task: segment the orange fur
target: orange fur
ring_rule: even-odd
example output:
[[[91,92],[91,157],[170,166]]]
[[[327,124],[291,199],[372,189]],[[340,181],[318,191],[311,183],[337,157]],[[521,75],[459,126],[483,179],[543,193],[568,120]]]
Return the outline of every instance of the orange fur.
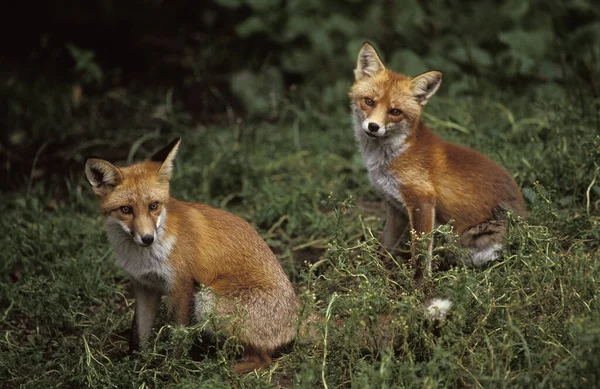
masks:
[[[442,80],[442,74],[434,70],[412,78],[386,69],[373,47],[365,42],[359,55],[355,72],[356,80],[349,94],[354,112],[355,132],[372,181],[388,203],[388,212],[383,241],[386,247],[394,249],[407,223],[417,237],[432,231],[435,225],[448,223],[451,219],[455,219],[455,229],[461,238],[460,243],[493,258],[492,251],[499,245],[504,232],[504,225],[496,223],[497,211],[510,210],[524,217],[528,215],[522,195],[510,173],[491,159],[472,149],[447,142],[435,135],[420,119],[423,107],[437,90]],[[424,269],[413,244],[411,249],[417,278],[422,277]]]
[[[101,212],[106,218],[108,236],[114,247],[118,263],[130,274],[135,288],[136,308],[131,344],[134,349],[147,340],[161,294],[166,294],[169,311],[179,325],[188,325],[195,311],[197,319],[202,320],[213,315],[221,319],[216,329],[224,331],[227,336],[236,336],[246,349],[245,360],[234,367],[239,373],[267,366],[271,363],[270,357],[276,348],[294,340],[297,315],[297,301],[292,285],[269,247],[254,229],[238,216],[203,204],[180,201],[169,196],[169,183],[174,158],[179,144],[177,140],[146,161],[125,167],[117,167],[104,160],[93,158],[86,160],[86,173],[95,193],[99,196]],[[146,245],[135,236],[154,235],[154,242]],[[196,292],[197,285],[202,285],[207,293]]]

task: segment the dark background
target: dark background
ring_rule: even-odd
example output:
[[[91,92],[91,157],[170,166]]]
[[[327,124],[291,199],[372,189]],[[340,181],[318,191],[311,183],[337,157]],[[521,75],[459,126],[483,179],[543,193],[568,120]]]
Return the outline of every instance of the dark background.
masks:
[[[235,116],[249,121],[280,119],[281,107],[290,102],[311,101],[311,108],[330,114],[347,109],[347,92],[357,51],[364,40],[374,43],[390,67],[412,75],[433,68],[443,70],[446,84],[439,94],[455,97],[487,95],[497,98],[514,94],[532,99],[567,98],[582,104],[598,97],[600,24],[599,11],[592,1],[455,1],[449,0],[371,1],[268,1],[264,0],[170,1],[104,1],[17,2],[7,6],[2,18],[0,78],[0,191],[14,191],[37,179],[52,182],[54,173],[62,175],[80,166],[83,156],[100,151],[95,142],[100,138],[115,140],[101,148],[104,155],[119,157],[119,150],[136,135],[120,137],[121,128],[133,127],[143,129],[176,130],[178,123],[221,124]],[[144,108],[168,97],[178,112],[186,113],[174,121],[158,120]],[[37,168],[31,169],[37,154]]]

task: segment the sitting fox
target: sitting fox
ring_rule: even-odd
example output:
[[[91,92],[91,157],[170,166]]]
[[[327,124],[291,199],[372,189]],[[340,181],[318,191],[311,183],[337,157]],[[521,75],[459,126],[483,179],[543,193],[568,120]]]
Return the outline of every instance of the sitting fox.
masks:
[[[220,320],[222,329],[227,336],[235,334],[245,349],[245,358],[233,367],[239,374],[270,365],[273,351],[295,338],[298,304],[293,287],[278,261],[266,243],[248,223],[233,214],[202,204],[179,201],[170,196],[169,187],[174,161],[180,142],[178,138],[143,162],[124,167],[118,167],[103,159],[89,157],[85,163],[85,174],[100,202],[100,210],[105,219],[105,229],[116,255],[117,262],[131,277],[136,302],[130,342],[131,349],[137,349],[149,339],[162,294],[166,294],[168,310],[178,324],[186,326],[193,316],[200,322],[214,313],[217,317],[233,317],[233,320]],[[199,285],[205,286],[201,292],[195,291]]]
[[[437,224],[446,224],[452,219],[461,244],[470,249],[472,263],[477,266],[498,258],[506,223],[496,216],[507,209],[523,217],[528,215],[521,192],[509,172],[489,158],[472,149],[447,142],[435,135],[421,120],[421,110],[438,89],[442,80],[442,72],[430,71],[412,78],[386,69],[373,46],[366,42],[359,51],[354,83],[349,94],[352,102],[355,135],[372,183],[387,203],[387,216],[383,233],[382,243],[389,251],[397,247],[407,225],[418,236],[431,232]],[[426,270],[418,257],[414,242],[411,249],[415,278],[420,279]],[[428,248],[430,258],[433,240],[430,240]]]

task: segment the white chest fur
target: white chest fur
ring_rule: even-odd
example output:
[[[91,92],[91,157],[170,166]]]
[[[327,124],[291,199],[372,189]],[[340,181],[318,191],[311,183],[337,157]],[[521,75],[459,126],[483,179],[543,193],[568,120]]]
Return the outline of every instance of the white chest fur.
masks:
[[[389,202],[395,205],[402,205],[403,203],[399,188],[399,183],[396,178],[392,175],[386,167],[379,166],[368,169],[369,178],[372,184],[379,193]],[[368,161],[368,157],[364,159]]]
[[[115,252],[117,263],[135,280],[151,288],[159,288],[164,292],[168,291],[173,284],[174,278],[174,273],[172,268],[167,261],[172,250],[175,244],[176,238],[169,236],[165,236],[163,224],[158,227],[156,236],[156,240],[152,245],[145,247],[135,244],[131,235],[125,231],[117,220],[109,216],[106,220],[105,224],[106,232]]]
[[[353,103],[352,108],[353,112],[354,132],[369,175],[370,181],[377,191],[383,196],[386,201],[395,206],[400,210],[404,210],[404,202],[400,192],[401,183],[389,170],[389,164],[409,147],[405,142],[408,134],[406,130],[392,131],[387,137],[372,139],[367,136],[363,127],[363,123],[366,119],[366,115],[358,106]]]
[[[368,173],[370,181],[377,191],[383,196],[385,200],[394,205],[400,209],[404,209],[404,202],[400,190],[401,182],[389,171],[389,166],[393,159],[397,157],[407,149],[404,143],[405,136],[399,135],[392,139],[375,139],[373,140],[364,138],[360,139],[360,148]]]

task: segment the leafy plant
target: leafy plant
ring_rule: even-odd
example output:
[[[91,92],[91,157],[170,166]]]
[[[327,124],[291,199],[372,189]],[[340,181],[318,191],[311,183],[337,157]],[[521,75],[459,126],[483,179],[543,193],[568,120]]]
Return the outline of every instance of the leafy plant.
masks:
[[[71,56],[75,62],[75,71],[81,79],[84,84],[91,84],[95,83],[98,84],[103,81],[104,75],[100,66],[95,59],[95,54],[93,50],[88,50],[82,49],[72,44],[67,44],[66,46]]]

